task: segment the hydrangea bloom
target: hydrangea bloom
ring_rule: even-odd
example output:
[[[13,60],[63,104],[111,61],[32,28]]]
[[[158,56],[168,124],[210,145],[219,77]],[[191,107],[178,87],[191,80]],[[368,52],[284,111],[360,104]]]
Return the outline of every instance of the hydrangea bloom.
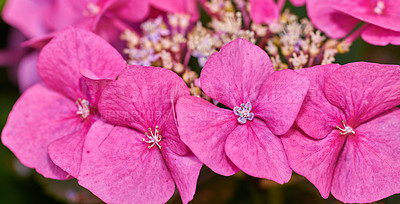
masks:
[[[258,24],[270,24],[279,19],[279,16],[283,8],[286,1],[287,0],[278,0],[278,2],[275,2],[275,0],[250,0],[250,16],[253,21]],[[302,6],[305,4],[306,0],[290,0],[293,5],[298,6]]]
[[[175,191],[175,183],[179,191],[183,202],[186,203],[192,200],[195,191],[198,174],[202,165],[180,139],[176,124],[174,106],[179,96],[189,95],[189,90],[181,78],[169,70],[152,67],[130,66],[119,75],[117,80],[108,84],[103,93],[99,105],[99,110],[103,117],[114,125],[100,121],[96,122],[90,130],[86,139],[81,169],[78,180],[81,185],[87,188],[106,202],[111,203],[166,203]]]
[[[177,117],[181,138],[202,162],[218,174],[229,175],[236,173],[239,169],[252,176],[270,179],[280,183],[287,182],[291,176],[291,171],[280,138],[274,134],[280,135],[286,133],[293,124],[307,91],[309,82],[307,78],[298,74],[291,70],[275,72],[268,55],[258,47],[243,39],[238,39],[226,45],[218,52],[210,56],[203,69],[200,79],[201,87],[207,95],[230,108],[231,110],[219,108],[200,98],[189,96],[180,97],[177,104]]]
[[[289,162],[294,171],[304,176],[316,186],[324,198],[328,198],[330,191],[339,200],[348,203],[366,203],[375,201],[400,192],[399,174],[400,168],[400,109],[396,107],[400,102],[400,67],[396,65],[384,65],[360,62],[348,64],[338,68],[340,65],[328,65],[304,69],[300,71],[308,76],[311,82],[310,88],[296,122],[300,128],[294,129],[282,138]]]
[[[120,33],[121,19],[130,22],[135,22],[143,19],[148,13],[150,3],[146,0],[135,1],[125,0],[72,0],[68,1],[60,0],[8,0],[3,11],[2,15],[5,21],[11,25],[17,28],[29,38],[35,38],[29,43],[42,45],[42,42],[47,40],[54,36],[58,32],[63,30],[72,25],[79,26],[95,32],[109,41],[117,39]],[[115,33],[117,27],[118,34]]]
[[[400,5],[399,1],[393,0],[355,0],[351,1],[345,0],[329,0],[322,2],[318,0],[307,0],[307,8],[309,16],[314,25],[326,33],[329,37],[336,38],[342,38],[349,34],[359,23],[364,22],[365,24],[358,32],[365,41],[375,45],[400,44],[400,24],[398,23],[400,20],[399,14],[400,10]]]
[[[92,123],[98,119],[97,104],[101,91],[108,79],[115,78],[120,70],[126,66],[125,62],[117,51],[101,38],[85,30],[70,28],[53,39],[41,52],[38,61],[38,73],[44,83],[37,84],[28,89],[15,104],[2,133],[2,143],[10,148],[23,164],[36,169],[40,173],[47,177],[59,179],[66,179],[68,174],[76,177],[79,171],[82,149],[85,136]]]

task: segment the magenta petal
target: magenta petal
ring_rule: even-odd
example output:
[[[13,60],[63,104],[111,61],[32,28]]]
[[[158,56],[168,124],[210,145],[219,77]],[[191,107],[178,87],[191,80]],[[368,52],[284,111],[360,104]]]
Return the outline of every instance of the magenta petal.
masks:
[[[215,172],[222,175],[228,176],[236,173],[238,169],[225,154],[225,140],[235,127],[238,125],[237,118],[232,111],[219,108],[201,98],[190,96],[186,96],[178,99],[176,107],[177,111],[178,128],[182,140],[202,162]]]
[[[354,127],[361,123],[370,119],[377,115],[390,109],[400,104],[400,66],[396,65],[384,65],[372,63],[361,62],[357,62],[344,65],[336,71],[326,80],[325,87],[325,93],[326,97],[332,104],[337,106],[344,111],[348,118],[348,123]]]
[[[24,56],[24,57],[20,62],[18,69],[18,85],[20,90],[23,91],[25,90],[34,84],[40,81],[40,79],[37,72],[37,68],[36,66],[37,60],[39,53],[37,52],[33,52],[28,55]]]
[[[295,6],[301,6],[305,5],[306,1],[307,0],[290,0],[291,3]]]
[[[345,121],[345,116],[342,110],[337,107],[332,105],[326,98],[324,92],[325,80],[336,70],[341,66],[333,63],[329,65],[323,65],[299,70],[298,72],[308,77],[310,81],[310,87],[306,96],[303,104],[296,119],[296,122],[301,129],[308,135],[316,139],[321,139],[325,137],[334,129],[335,129],[336,125],[341,124],[344,119]]]
[[[178,133],[175,120],[174,105],[178,97],[189,94],[188,88],[182,79],[173,72],[166,69],[153,67],[130,66],[119,75],[117,80],[111,83],[104,89],[99,105],[99,111],[104,118],[114,124],[125,126],[132,127],[144,133],[149,128],[154,128],[158,125],[163,137],[169,137],[166,141],[174,143],[169,145],[175,153],[182,155],[186,154],[187,148],[179,139]]]
[[[237,39],[225,45],[218,53],[212,54],[207,61],[202,71],[200,79],[202,88],[207,95],[232,109],[236,106],[238,106],[243,103],[255,101],[260,93],[259,89],[270,74],[274,72],[273,66],[267,54],[262,49],[255,45],[244,39]]]
[[[163,203],[167,202],[174,192],[175,188],[174,182],[162,156],[157,146],[149,149],[148,144],[142,141],[145,137],[145,135],[134,130],[128,128],[116,126],[98,120],[89,131],[86,139],[82,161],[80,174],[78,178],[79,184],[88,189],[100,198],[107,203]]]
[[[399,15],[400,11],[400,4],[398,0],[386,0],[382,1],[384,4],[384,9],[382,10],[382,14],[378,14],[374,12],[378,1],[374,1],[370,0],[369,1],[363,0],[353,0],[351,1],[343,1],[340,3],[333,4],[333,7],[355,18],[359,19],[364,22],[372,24],[383,28],[388,29],[395,31],[400,31],[400,23],[399,25],[400,17]]]
[[[242,171],[251,176],[269,179],[281,184],[288,182],[291,176],[292,171],[289,166],[283,146],[279,137],[270,132],[268,128],[264,122],[258,119],[255,119],[251,122],[249,122],[244,125],[238,125],[231,133],[226,140],[225,149],[226,153],[235,165],[239,167]]]
[[[390,44],[396,45],[400,45],[400,32],[398,32],[386,29],[371,25],[369,25],[361,34],[362,39],[370,44],[384,46]]]
[[[343,38],[353,30],[360,21],[352,17],[333,8],[334,5],[338,2],[335,0],[325,0],[323,3],[319,0],[307,0],[307,12],[311,21],[315,27],[323,31],[328,36],[332,38]]]
[[[44,21],[43,21],[48,15],[52,8],[52,0],[38,0],[34,1],[18,0],[8,0],[2,12],[2,16],[5,21],[10,25],[17,28],[26,36],[30,38],[46,34],[48,31]]]
[[[183,14],[188,14],[191,16],[191,20],[192,22],[198,20],[199,16],[198,8],[197,7],[196,0],[150,0],[152,6],[163,11],[168,12],[166,13],[180,14],[185,13]]]
[[[89,127],[84,124],[83,122],[78,120],[73,124],[76,131],[71,134],[65,135],[62,137],[49,144],[48,149],[48,153],[51,159],[54,163],[72,176],[77,178],[79,173],[81,163],[82,155],[82,151],[86,135],[88,131]],[[58,136],[57,131],[53,136]]]
[[[150,6],[149,4],[149,0],[138,0],[134,1],[130,0],[112,0],[110,3],[110,12],[112,12],[123,19],[128,21],[135,22],[139,21],[146,17],[149,11]]]
[[[13,107],[2,133],[2,141],[4,145],[11,149],[21,162],[27,166],[33,168],[46,177],[57,179],[67,179],[67,173],[63,171],[50,160],[47,149],[49,144],[63,136],[71,134],[75,131],[72,127],[76,123],[76,119],[81,119],[78,117],[75,118],[76,104],[64,96],[48,88],[42,84],[37,84],[27,90],[23,94]]]
[[[81,70],[81,75],[82,73],[83,80],[81,84],[84,95],[86,95],[91,103],[92,106],[97,107],[102,93],[104,89],[108,84],[114,80],[115,79],[102,79],[97,77],[94,73],[90,72],[90,70]]]
[[[291,129],[289,132],[281,137],[282,142],[286,152],[290,167],[297,173],[307,178],[310,182],[314,184],[321,194],[322,198],[328,198],[331,189],[332,181],[337,159],[345,141],[345,137],[339,136],[339,131],[335,130],[331,132],[328,136],[320,140],[316,140],[306,136],[305,134],[296,129]]]
[[[171,175],[174,180],[180,194],[183,203],[187,203],[192,200],[196,190],[197,181],[202,164],[192,153],[182,156],[178,155],[171,151],[167,148],[162,148],[161,151],[163,155],[165,161],[170,171]]]
[[[291,70],[284,70],[275,72],[266,79],[261,89],[260,90],[258,98],[253,102],[253,111],[256,117],[263,119],[271,131],[275,134],[280,135],[286,133],[293,124],[296,118],[307,92],[310,82],[306,77]]]
[[[250,0],[250,16],[253,21],[258,24],[269,24],[278,19],[279,15],[279,12],[278,7],[274,0]]]
[[[75,100],[80,97],[82,97],[79,92],[80,88],[80,79],[81,77],[80,70],[87,69],[100,78],[113,78],[127,65],[119,53],[110,45],[100,37],[88,31],[80,29],[70,28],[54,37],[52,41],[45,46],[40,53],[37,66],[39,75],[48,86],[70,97]]]
[[[376,201],[387,197],[393,194],[400,193],[400,162],[400,108],[395,108],[361,125],[356,128],[356,135],[352,135],[348,136],[347,141],[338,160],[332,185],[332,193],[337,199],[347,203],[367,203]]]

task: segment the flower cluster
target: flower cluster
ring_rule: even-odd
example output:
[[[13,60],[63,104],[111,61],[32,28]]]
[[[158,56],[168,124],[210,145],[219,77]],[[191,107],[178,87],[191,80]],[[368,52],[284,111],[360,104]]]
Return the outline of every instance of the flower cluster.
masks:
[[[286,1],[260,0],[198,0],[177,1],[167,0],[56,1],[39,5],[32,1],[25,7],[36,8],[34,18],[29,15],[19,0],[8,0],[3,15],[7,22],[21,30],[28,39],[24,44],[39,51],[33,67],[40,78],[39,82],[25,90],[14,106],[1,135],[2,142],[13,152],[22,163],[48,178],[63,180],[72,178],[107,203],[166,203],[178,188],[183,204],[193,200],[200,171],[203,164],[219,175],[229,176],[241,171],[253,177],[268,179],[283,184],[290,180],[293,171],[307,178],[319,191],[324,199],[331,194],[342,202],[373,202],[400,192],[400,108],[400,66],[358,62],[343,65],[333,64],[336,55],[350,51],[351,43],[359,36],[373,44],[396,44],[399,30],[391,22],[400,22],[391,1],[377,1],[373,8],[364,1],[337,1],[291,0],[297,6],[306,4],[310,19],[300,19],[288,10],[282,11]],[[199,20],[198,6],[211,18],[208,22]],[[338,15],[337,19],[322,15],[326,11]],[[366,24],[354,30],[354,25],[361,21]]]

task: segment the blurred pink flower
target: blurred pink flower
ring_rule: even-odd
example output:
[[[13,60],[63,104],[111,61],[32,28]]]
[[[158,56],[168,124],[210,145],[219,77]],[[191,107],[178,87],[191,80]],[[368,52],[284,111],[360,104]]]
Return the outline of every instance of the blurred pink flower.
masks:
[[[58,179],[68,179],[67,173],[74,177],[78,176],[83,144],[87,132],[92,123],[98,119],[97,104],[101,90],[107,81],[117,76],[118,72],[126,66],[125,62],[117,51],[101,38],[85,30],[71,28],[56,36],[51,42],[42,49],[38,61],[38,72],[43,82],[35,85],[26,90],[14,106],[2,133],[2,141],[4,145],[11,149],[21,162],[27,166],[33,168],[46,177]]]
[[[280,15],[281,12],[285,4],[286,0],[278,0],[277,2],[274,0],[250,0],[250,16],[253,21],[258,24],[270,24],[279,19]],[[298,6],[302,6],[305,4],[306,0],[290,0],[293,5]]]
[[[328,197],[330,192],[339,200],[346,203],[367,203],[376,201],[400,192],[399,174],[400,168],[400,109],[396,107],[400,102],[400,66],[394,65],[384,65],[369,63],[359,62],[345,65],[325,65],[299,70],[302,74],[307,75],[311,81],[310,88],[303,105],[296,120],[298,127],[281,137],[288,157],[289,163],[294,171],[304,176],[316,186],[324,198]]]
[[[312,22],[316,27],[324,32],[331,38],[343,38],[356,28],[359,23],[365,23],[349,40],[351,41],[360,35],[368,43],[376,45],[384,45],[391,44],[400,45],[400,24],[398,23],[400,20],[400,2],[396,0],[355,0],[351,1],[345,0],[327,0],[322,2],[318,0],[307,0],[307,8],[308,14]]]
[[[180,97],[177,104],[177,117],[181,138],[202,162],[218,174],[229,175],[236,173],[239,169],[252,176],[270,179],[280,183],[288,182],[292,172],[290,168],[280,139],[277,135],[285,134],[293,124],[308,89],[308,79],[290,70],[275,72],[272,64],[267,54],[257,46],[243,39],[237,39],[222,48],[219,53],[212,54],[203,68],[200,79],[203,91],[210,97],[229,107],[230,109],[222,109],[200,98],[189,96]]]
[[[121,73],[116,81],[110,83],[103,92],[99,105],[99,110],[103,118],[114,124],[109,124],[100,120],[93,125],[88,134],[85,145],[81,170],[78,179],[80,184],[88,189],[107,203],[166,203],[174,193],[176,184],[184,204],[191,201],[195,192],[197,179],[202,165],[180,139],[176,124],[174,106],[178,97],[188,95],[189,91],[183,80],[177,74],[162,68],[135,66],[129,67]]]
[[[125,0],[72,0],[68,1],[60,0],[8,0],[4,8],[2,15],[4,20],[12,26],[17,28],[29,38],[32,40],[26,44],[38,47],[42,46],[58,32],[63,30],[72,25],[78,26],[93,31],[109,41],[117,39],[121,32],[121,29],[125,29],[124,22],[137,22],[145,18],[149,10],[149,2],[146,0],[135,1]]]

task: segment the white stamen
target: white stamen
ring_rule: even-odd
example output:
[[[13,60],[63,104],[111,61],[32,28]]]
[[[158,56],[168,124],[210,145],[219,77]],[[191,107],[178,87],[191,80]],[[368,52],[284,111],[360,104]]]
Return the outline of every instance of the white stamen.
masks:
[[[158,126],[156,126],[155,129],[154,133],[151,128],[148,128],[150,135],[146,132],[145,133],[146,137],[150,140],[146,141],[145,139],[142,139],[143,142],[145,142],[149,144],[151,144],[152,145],[148,146],[149,150],[151,148],[155,145],[157,145],[158,148],[161,149],[161,145],[158,143],[161,142],[162,137],[159,133]]]
[[[379,0],[381,1],[377,1],[376,7],[374,8],[374,12],[377,14],[382,14],[384,9],[385,9],[385,5],[383,1]]]
[[[242,104],[238,107],[234,107],[234,109],[233,110],[235,115],[238,116],[238,121],[240,124],[244,124],[248,121],[246,120],[253,120],[254,116],[254,114],[250,112],[252,108],[252,106],[250,102],[245,103],[247,104]]]
[[[345,121],[344,120],[342,121],[344,128],[341,128],[338,126],[335,127],[341,131],[339,134],[341,135],[345,135],[350,134],[350,133],[355,134],[355,132],[352,128],[352,127],[346,125]]]
[[[78,112],[77,110],[76,114],[81,116],[82,120],[83,119],[87,118],[90,114],[89,101],[85,100],[86,99],[81,99],[79,98],[76,102],[76,103],[78,107]]]

